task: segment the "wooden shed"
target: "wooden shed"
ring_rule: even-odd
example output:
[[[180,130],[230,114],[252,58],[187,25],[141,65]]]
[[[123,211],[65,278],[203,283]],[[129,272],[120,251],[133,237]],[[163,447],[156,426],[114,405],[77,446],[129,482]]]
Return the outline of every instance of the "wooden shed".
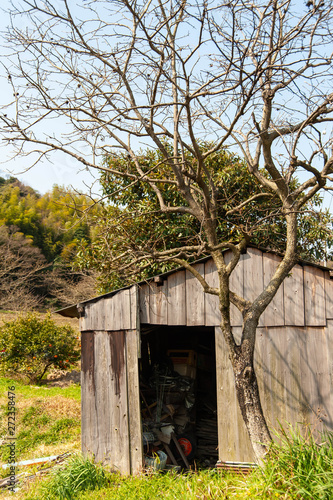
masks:
[[[182,381],[193,379],[192,388],[186,394],[183,405],[189,408],[195,398],[195,413],[187,419],[194,431],[198,456],[205,457],[205,451],[222,461],[254,461],[253,453],[236,400],[232,370],[219,325],[220,321],[217,297],[205,294],[201,286],[191,273],[181,268],[146,281],[58,311],[65,316],[80,317],[80,329],[82,333],[82,451],[94,454],[96,460],[105,461],[122,473],[134,473],[141,469],[147,432],[146,420],[155,418],[161,425],[173,421],[186,423],[185,409],[174,403],[174,394],[170,388],[174,382],[165,374],[163,385],[158,385],[157,366],[162,371],[172,364]],[[294,268],[261,318],[257,334],[255,362],[264,413],[271,428],[278,427],[278,423],[311,424],[317,430],[333,430],[333,286],[328,268],[299,262]],[[250,300],[259,294],[272,275],[281,258],[275,254],[248,247],[231,277],[231,289]],[[217,286],[217,273],[212,259],[208,258],[194,264],[210,285]],[[237,337],[241,331],[241,315],[232,305],[231,315],[233,329]],[[154,393],[156,402],[151,403]],[[231,257],[226,251],[226,260]]]

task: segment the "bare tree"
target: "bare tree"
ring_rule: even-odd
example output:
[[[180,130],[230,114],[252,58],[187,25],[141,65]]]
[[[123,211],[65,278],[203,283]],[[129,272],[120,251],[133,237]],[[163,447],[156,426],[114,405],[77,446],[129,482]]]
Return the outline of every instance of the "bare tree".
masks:
[[[155,194],[163,213],[188,214],[200,222],[199,243],[161,252],[136,249],[135,259],[171,259],[183,265],[197,277],[206,292],[219,296],[222,329],[235,377],[235,388],[242,413],[256,456],[262,457],[271,438],[263,415],[253,363],[257,325],[260,317],[297,260],[297,224],[302,208],[319,190],[330,189],[333,162],[331,128],[333,106],[332,81],[332,7],[330,2],[291,0],[239,0],[194,2],[163,0],[84,1],[75,6],[66,0],[23,0],[13,4],[12,22],[6,42],[14,51],[3,63],[15,97],[1,116],[3,143],[11,144],[17,154],[33,154],[32,163],[59,150],[77,160],[81,165],[110,172],[114,180],[127,178],[130,182],[148,183]],[[260,295],[251,303],[229,289],[229,279],[251,235],[251,227],[240,227],[238,238],[222,240],[218,238],[219,196],[207,163],[214,153],[227,145],[245,157],[248,167],[247,175],[256,177],[266,194],[277,196],[281,202],[280,214],[285,218],[287,239],[284,257],[271,280]],[[188,256],[210,253],[218,270],[219,288],[211,288],[189,263]],[[153,147],[160,152],[162,160],[149,170],[141,166],[139,147]],[[242,342],[236,343],[230,323],[230,302],[243,313]],[[180,201],[177,206],[169,205],[164,197],[167,185],[178,189]],[[224,261],[222,249],[232,250],[233,258],[228,264]],[[255,200],[251,195],[248,200],[233,208],[234,213]],[[214,143],[210,149],[202,151],[200,144],[204,139]],[[124,152],[135,169],[126,168],[126,162],[115,160],[124,157]],[[297,174],[302,182],[296,187],[294,180]],[[102,161],[111,155],[112,162]]]
[[[44,257],[38,248],[32,246],[32,244],[22,233],[16,232],[10,234],[7,226],[0,226],[0,309],[20,310],[23,311],[39,307],[42,303],[43,297],[35,293],[41,280],[41,276],[48,266]]]

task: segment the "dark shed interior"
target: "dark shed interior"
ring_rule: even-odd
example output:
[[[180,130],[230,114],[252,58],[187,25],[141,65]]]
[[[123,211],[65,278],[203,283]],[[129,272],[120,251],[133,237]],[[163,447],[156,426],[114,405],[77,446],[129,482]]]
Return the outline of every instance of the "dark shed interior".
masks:
[[[218,459],[217,405],[216,386],[215,337],[214,327],[165,326],[142,324],[141,329],[141,356],[139,364],[141,409],[144,443],[144,451],[147,463],[158,453],[162,457],[166,458],[168,463],[185,467],[194,460],[202,466],[214,466]],[[180,445],[185,458],[177,447],[176,439]]]

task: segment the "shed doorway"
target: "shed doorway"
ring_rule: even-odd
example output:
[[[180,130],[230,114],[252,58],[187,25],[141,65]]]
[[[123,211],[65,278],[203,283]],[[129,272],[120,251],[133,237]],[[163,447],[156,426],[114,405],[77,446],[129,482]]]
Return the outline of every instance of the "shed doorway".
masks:
[[[218,459],[217,403],[216,384],[215,337],[214,327],[200,327],[166,326],[141,324],[141,356],[139,363],[141,413],[144,443],[144,452],[146,465],[156,456],[167,457],[167,462],[172,466],[186,467],[195,461],[198,466],[214,467]]]

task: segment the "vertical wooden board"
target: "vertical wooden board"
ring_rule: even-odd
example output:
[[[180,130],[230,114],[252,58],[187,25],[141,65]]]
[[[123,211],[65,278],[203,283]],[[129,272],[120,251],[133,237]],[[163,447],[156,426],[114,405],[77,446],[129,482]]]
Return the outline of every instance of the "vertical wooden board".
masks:
[[[300,345],[299,333],[294,327],[286,327],[284,328],[277,328],[271,329],[271,334],[274,339],[278,355],[277,360],[278,365],[276,375],[280,382],[277,388],[277,405],[278,411],[276,415],[276,424],[282,425],[287,430],[288,423],[295,427],[300,420],[302,401],[303,400],[302,389],[301,356],[300,348],[302,343]]]
[[[272,352],[270,339],[267,328],[258,328],[257,333],[254,361],[254,367],[257,375],[259,391],[262,407],[267,423],[270,429],[274,426],[274,407],[272,395],[273,388],[271,372],[271,356]]]
[[[280,357],[278,341],[275,337],[273,341],[271,337],[271,331],[266,328],[259,328],[257,334],[254,364],[257,375],[261,402],[264,414],[268,425],[270,429],[274,428],[276,423],[277,415],[280,416],[281,412],[281,401],[283,401],[283,394],[281,397],[281,380],[279,371],[280,365],[277,359]]]
[[[82,318],[82,323],[84,324],[84,328],[80,331],[86,330],[85,331],[93,330],[92,322],[91,309],[92,304],[86,304],[84,310],[84,315]]]
[[[254,364],[257,376],[260,398],[264,415],[271,434],[275,438],[275,432],[279,430],[280,424],[285,424],[288,410],[288,384],[287,367],[283,360],[286,350],[286,346],[284,345],[283,328],[268,328],[262,327],[257,330],[257,335]]]
[[[333,281],[330,277],[329,271],[325,271],[325,290],[326,310],[326,318],[329,319],[333,319]]]
[[[94,452],[94,459],[98,462],[107,462],[112,460],[112,455],[114,451],[111,440],[110,414],[112,411],[112,395],[110,392],[109,383],[111,379],[110,366],[110,350],[109,337],[107,331],[99,331],[95,333],[95,358],[96,362],[94,367],[95,387],[95,399],[96,417],[97,435]]]
[[[230,277],[230,290],[235,293],[239,296],[243,298],[244,296],[244,270],[245,254],[241,255],[238,263],[232,273]],[[241,326],[243,322],[242,314],[232,303],[230,306],[230,317],[232,326]],[[233,252],[229,251],[224,254],[224,258],[227,265],[231,260]]]
[[[310,266],[304,266],[304,291],[305,313],[305,324],[308,326],[326,326],[325,282],[324,271],[318,268]]]
[[[332,394],[330,380],[331,369],[330,364],[330,354],[327,348],[328,346],[328,329],[326,328],[315,329],[318,331],[315,341],[315,346],[317,354],[316,359],[316,378],[318,390],[318,415],[323,431],[325,428],[332,431],[333,425],[333,417]]]
[[[299,422],[302,424],[308,424],[310,420],[309,418],[310,410],[310,396],[311,392],[312,376],[308,360],[308,343],[307,332],[305,327],[301,328],[297,328],[298,338],[299,351],[300,355],[300,366],[299,368],[301,375],[300,402],[300,415]]]
[[[137,474],[142,469],[143,463],[142,430],[140,400],[139,373],[138,359],[139,355],[138,350],[139,337],[140,333],[138,329],[126,331],[126,347],[127,369],[128,402],[129,416],[129,441],[131,468],[131,474]]]
[[[134,285],[129,289],[130,311],[130,329],[135,330],[139,327],[140,323],[139,312],[139,306],[138,299],[139,301],[138,290],[138,285]]]
[[[236,443],[238,439],[235,421],[236,409],[234,405],[233,390],[233,375],[231,366],[229,366],[230,362],[228,358],[227,350],[221,329],[218,326],[215,331],[216,365],[217,399],[218,442],[219,460],[224,461],[228,461],[237,460]]]
[[[82,331],[86,331],[87,330],[86,325],[86,321],[85,314],[83,314],[83,315],[79,317],[79,329],[82,333]]]
[[[205,293],[205,326],[216,326],[220,325],[221,321],[221,315],[219,309],[219,297],[211,294]],[[219,281],[216,267],[213,259],[209,259],[205,264],[205,279],[208,285],[212,287],[219,288]]]
[[[131,323],[131,314],[130,293],[130,289],[126,289],[120,291],[112,297],[114,304],[114,312],[115,310],[114,319],[114,330],[125,330],[130,329]]]
[[[330,319],[327,323],[327,328],[325,329],[326,337],[326,349],[328,360],[328,375],[330,395],[330,399],[331,417],[330,422],[328,426],[331,432],[333,429],[333,396],[333,321]]]
[[[244,298],[247,300],[252,301],[257,298],[259,294],[263,291],[263,258],[262,253],[260,250],[253,248],[248,248],[245,256],[244,257]]]
[[[168,276],[168,283],[167,287],[168,301],[167,312],[169,325],[186,325],[186,294],[185,275],[185,271],[178,271],[173,273]]]
[[[129,428],[128,401],[127,374],[126,345],[126,337],[124,331],[108,332],[110,347],[110,367],[111,379],[108,385],[110,393],[110,405],[109,412],[110,418],[111,450],[110,463],[111,467],[123,474],[130,474]]]
[[[186,270],[186,275],[185,273],[186,281],[186,322],[187,326],[200,326],[205,324],[205,294],[202,286],[198,280],[190,271]],[[193,268],[197,271],[204,277],[204,263],[193,265]]]
[[[259,322],[259,326],[284,326],[284,284],[282,283],[273,299],[266,309],[261,317]],[[273,254],[267,253],[263,253],[263,272],[264,288],[268,285],[276,270],[278,266],[281,261],[281,258]]]
[[[103,330],[105,329],[105,317],[104,300],[102,299],[97,300],[97,301],[90,304],[90,310],[89,314],[90,314],[91,327],[94,331]]]
[[[95,362],[94,347],[94,332],[91,331],[81,332],[81,448],[83,453],[90,455],[95,453],[95,449],[97,437],[97,431],[95,397],[95,379],[94,366]]]
[[[305,333],[292,327],[287,327],[282,331],[285,332],[287,348],[286,353],[286,361],[288,369],[288,391],[287,402],[286,421],[295,427],[300,420],[300,416],[303,403],[302,385],[303,385],[301,366],[301,346],[299,337]]]
[[[322,377],[323,361],[321,357],[322,345],[321,338],[321,329],[315,328],[304,328],[300,335],[301,340],[300,344],[301,364],[300,368],[302,375],[302,393],[303,401],[302,414],[304,423],[312,425],[314,430],[321,430],[321,423],[319,418],[323,402],[323,395],[321,389],[320,377]],[[323,381],[327,387],[327,381]]]
[[[304,326],[304,301],[303,278],[303,268],[299,265],[295,265],[292,270],[290,275],[284,281],[284,307],[285,325],[290,326]]]
[[[217,394],[218,430],[219,454],[219,459],[223,461],[253,461],[254,457],[252,449],[245,426],[240,413],[236,396],[235,388],[234,377],[225,342],[220,328],[218,326],[215,330],[216,360]]]
[[[168,297],[168,280],[164,280],[163,285],[158,285],[155,283],[150,283],[150,294],[149,298],[150,306],[150,324],[161,324],[168,325],[168,315],[167,317],[168,307],[167,301]]]
[[[114,300],[114,296],[110,296],[112,297],[107,297],[104,299],[104,303],[105,325],[105,329],[109,331],[117,330],[116,329],[116,319],[115,319],[117,314],[116,307],[116,301]]]
[[[150,315],[149,304],[150,294],[149,292],[150,288],[150,284],[147,283],[143,285],[139,285],[139,301],[140,319],[140,323],[146,324],[150,323]]]

